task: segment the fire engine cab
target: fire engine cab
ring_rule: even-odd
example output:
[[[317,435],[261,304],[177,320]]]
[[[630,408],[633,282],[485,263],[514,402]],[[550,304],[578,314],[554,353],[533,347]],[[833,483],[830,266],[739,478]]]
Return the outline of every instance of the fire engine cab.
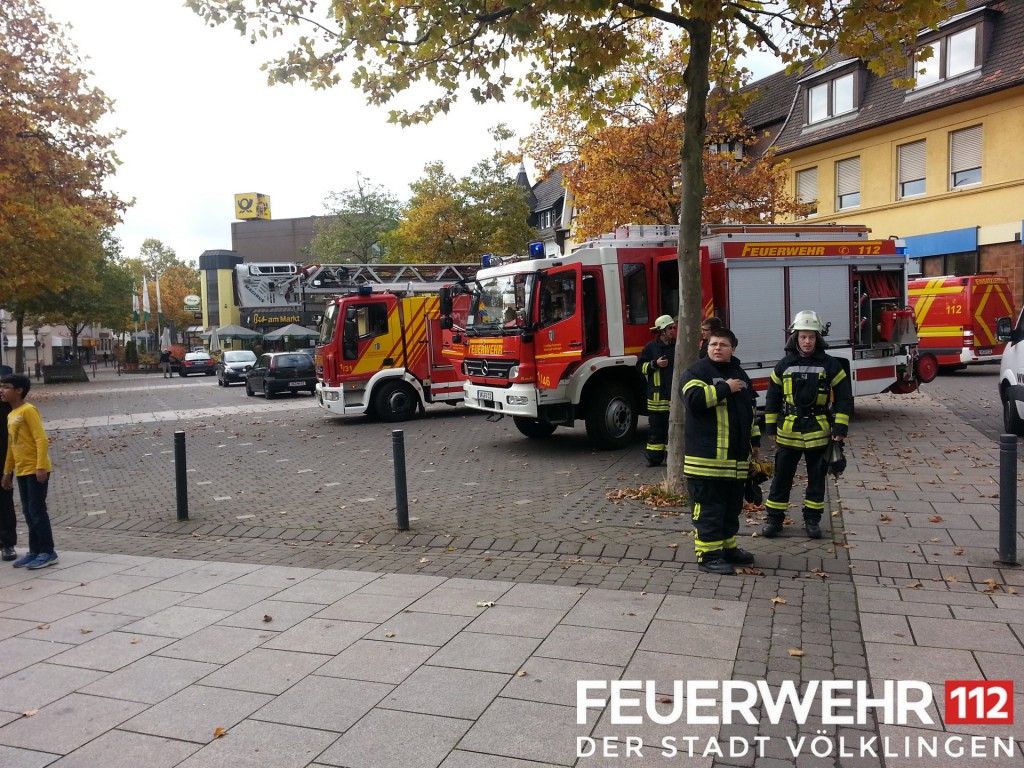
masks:
[[[592,443],[605,449],[623,448],[634,439],[638,416],[645,408],[644,383],[635,365],[657,315],[678,313],[677,226],[630,226],[585,243],[570,255],[545,258],[542,251],[526,259],[488,260],[472,281],[442,293],[442,313],[455,332],[448,354],[458,360],[465,379],[465,404],[498,417],[511,416],[522,435],[541,438],[582,418]],[[766,390],[773,367],[782,356],[790,318],[799,310],[815,310],[829,325],[829,351],[848,365],[855,395],[911,391],[918,386],[912,371],[917,339],[907,299],[906,256],[900,240],[871,238],[867,227],[844,225],[707,226],[702,239],[701,260],[703,313],[720,317],[739,337],[738,356],[757,390]],[[453,302],[462,290],[470,298],[464,324],[456,321]]]
[[[400,270],[404,284],[380,282],[363,284],[348,294],[331,299],[325,306],[316,356],[318,405],[334,415],[366,414],[390,422],[406,420],[423,411],[426,404],[440,402],[455,405],[463,399],[463,377],[450,358],[444,356],[443,350],[451,345],[451,333],[440,328],[438,291],[446,281],[472,276],[478,265],[416,265],[415,274],[410,270]],[[455,302],[454,317],[464,320],[470,298],[464,296]]]

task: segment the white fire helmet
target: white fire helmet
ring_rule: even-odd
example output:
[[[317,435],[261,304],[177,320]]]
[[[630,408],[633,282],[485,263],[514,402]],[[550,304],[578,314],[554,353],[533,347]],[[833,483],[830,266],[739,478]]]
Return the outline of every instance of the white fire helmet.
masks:
[[[800,331],[813,331],[819,333],[823,333],[824,327],[817,313],[813,311],[801,311],[797,313],[792,322],[791,331],[795,332]]]
[[[656,320],[654,325],[651,329],[651,331],[661,331],[670,326],[677,323],[672,316],[666,314],[658,317]]]

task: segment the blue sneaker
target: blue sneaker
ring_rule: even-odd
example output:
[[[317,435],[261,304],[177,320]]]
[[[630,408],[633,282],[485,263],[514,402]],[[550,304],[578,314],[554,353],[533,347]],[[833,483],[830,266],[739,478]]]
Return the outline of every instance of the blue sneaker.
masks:
[[[39,555],[38,553],[29,552],[13,563],[13,568],[20,568],[26,566],[37,559]]]
[[[41,553],[30,563],[26,566],[27,570],[35,570],[47,567],[58,562],[58,555],[55,553]]]

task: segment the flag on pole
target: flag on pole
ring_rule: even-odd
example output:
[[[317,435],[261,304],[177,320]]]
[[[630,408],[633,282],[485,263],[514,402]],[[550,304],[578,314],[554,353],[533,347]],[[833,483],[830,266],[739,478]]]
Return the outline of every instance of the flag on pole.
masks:
[[[157,315],[158,327],[162,328],[164,323],[163,317],[160,291],[159,278],[159,274],[155,275],[156,293]]]
[[[137,327],[140,317],[139,313],[140,311],[139,298],[138,294],[133,294],[132,298],[133,320],[134,323]]]
[[[143,279],[142,303],[143,323],[146,327],[151,319],[151,308],[148,291],[148,286],[144,274]]]

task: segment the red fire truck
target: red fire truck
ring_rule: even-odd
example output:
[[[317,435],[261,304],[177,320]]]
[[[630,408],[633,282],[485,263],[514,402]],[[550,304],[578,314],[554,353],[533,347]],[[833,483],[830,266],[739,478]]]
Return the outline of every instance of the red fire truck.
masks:
[[[465,405],[498,416],[511,416],[520,432],[529,437],[543,437],[582,418],[592,443],[602,448],[622,448],[633,440],[639,415],[645,407],[644,384],[635,364],[657,315],[678,313],[677,227],[631,226],[586,243],[567,256],[489,262],[463,287],[471,301],[465,323],[445,320],[457,332],[448,354],[460,360],[465,378]],[[756,225],[706,227],[701,250],[704,315],[718,315],[740,340],[738,355],[757,390],[766,390],[773,367],[782,356],[788,323],[797,310],[814,310],[828,323],[830,352],[848,365],[855,395],[912,391],[918,385],[912,373],[917,339],[907,300],[906,256],[901,241],[871,238],[867,227],[843,225]],[[442,313],[447,315],[455,290],[442,290]]]
[[[996,322],[999,317],[1015,315],[1009,279],[998,275],[966,275],[919,278],[909,281],[909,301],[914,310],[920,341],[917,368],[918,378],[925,383],[932,381],[940,369],[955,370],[970,364],[999,361],[1005,347],[996,337]]]
[[[316,392],[318,405],[334,415],[366,414],[390,422],[406,420],[421,412],[427,403],[442,402],[455,405],[463,400],[463,378],[457,366],[442,351],[451,345],[451,333],[440,328],[437,294],[444,282],[472,276],[479,265],[438,265],[438,270],[429,270],[427,265],[416,265],[419,276],[413,281],[408,271],[402,272],[405,285],[365,284],[350,293],[327,301],[321,326],[321,337],[316,350],[317,383]],[[455,303],[453,318],[465,321],[470,297],[462,296]],[[442,281],[421,277],[425,274],[441,277]]]

